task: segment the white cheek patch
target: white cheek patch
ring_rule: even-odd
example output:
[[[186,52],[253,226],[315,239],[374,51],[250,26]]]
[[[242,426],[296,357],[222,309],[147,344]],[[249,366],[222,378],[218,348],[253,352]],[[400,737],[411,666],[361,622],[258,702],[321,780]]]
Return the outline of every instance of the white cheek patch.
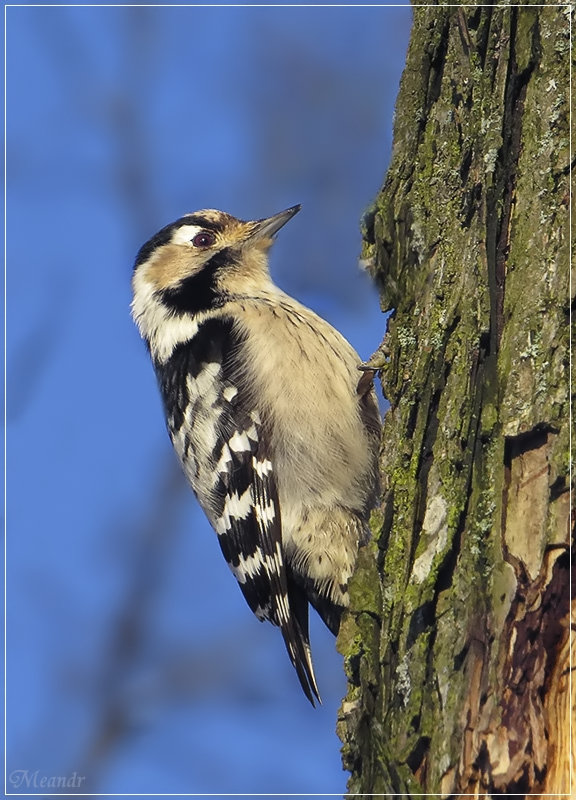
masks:
[[[190,244],[194,236],[203,231],[204,229],[196,225],[183,225],[175,230],[172,236],[171,243],[176,244]]]
[[[133,280],[134,296],[131,305],[133,318],[138,326],[141,336],[149,342],[154,357],[163,362],[169,358],[175,348],[180,342],[187,341],[194,337],[198,331],[200,320],[198,316],[194,319],[188,316],[174,317],[169,310],[156,298],[156,288],[153,283],[149,281],[141,271],[136,271]]]

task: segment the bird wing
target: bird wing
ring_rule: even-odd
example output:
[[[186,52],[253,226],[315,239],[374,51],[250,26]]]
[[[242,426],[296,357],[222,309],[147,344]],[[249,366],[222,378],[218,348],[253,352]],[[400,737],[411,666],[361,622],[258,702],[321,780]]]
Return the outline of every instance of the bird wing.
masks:
[[[205,321],[194,338],[174,350],[169,362],[156,365],[170,436],[198,499],[216,532],[224,556],[239,584],[247,603],[259,619],[268,620],[280,627],[287,650],[306,695],[314,705],[314,696],[319,699],[310,653],[306,610],[291,607],[286,569],[283,556],[281,514],[272,456],[266,430],[243,379],[234,372],[233,363],[238,363],[238,348],[243,347],[243,340],[230,319],[222,318]]]
[[[259,619],[267,619],[280,628],[290,660],[294,666],[306,696],[314,705],[314,696],[320,700],[311,659],[307,625],[307,608],[305,617],[291,606],[288,583],[282,548],[281,512],[273,463],[264,426],[257,411],[253,409],[239,390],[226,404],[220,415],[219,425],[222,447],[219,462],[224,469],[218,474],[217,495],[220,501],[220,512],[214,524],[222,551],[250,607]]]

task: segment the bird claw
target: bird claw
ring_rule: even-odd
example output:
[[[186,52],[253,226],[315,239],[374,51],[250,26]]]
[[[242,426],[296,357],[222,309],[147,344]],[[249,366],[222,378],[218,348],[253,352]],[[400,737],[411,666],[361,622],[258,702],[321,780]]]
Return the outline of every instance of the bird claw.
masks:
[[[358,365],[358,369],[363,372],[370,372],[368,371],[376,372],[381,369],[387,364],[390,354],[390,350],[384,341],[368,360]]]

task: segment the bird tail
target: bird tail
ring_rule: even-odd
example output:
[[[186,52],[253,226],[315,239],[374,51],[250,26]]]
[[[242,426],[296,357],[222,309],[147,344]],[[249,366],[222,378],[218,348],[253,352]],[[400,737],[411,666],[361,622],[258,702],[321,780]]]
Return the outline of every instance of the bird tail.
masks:
[[[308,616],[308,601],[302,589],[291,582],[288,593],[290,609],[290,617],[287,623],[280,626],[283,637],[288,654],[297,674],[304,693],[313,706],[322,702],[317,685],[312,660],[309,639]]]
[[[331,588],[331,584],[327,583],[323,586],[308,576],[291,572],[292,582],[297,585],[298,592],[305,600],[306,610],[305,615],[307,631],[308,615],[308,601],[334,636],[338,635],[342,614],[346,606],[346,595],[340,592],[342,603],[337,603],[334,598],[336,594]],[[290,594],[290,602],[293,606],[295,602]]]

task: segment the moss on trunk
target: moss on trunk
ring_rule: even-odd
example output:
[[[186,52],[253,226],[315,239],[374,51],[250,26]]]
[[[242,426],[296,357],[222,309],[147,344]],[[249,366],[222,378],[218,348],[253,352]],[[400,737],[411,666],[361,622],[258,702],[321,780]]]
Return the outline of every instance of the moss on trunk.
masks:
[[[384,490],[381,509],[374,518],[374,542],[362,552],[351,589],[352,608],[338,637],[350,681],[339,723],[345,767],[351,771],[350,792],[443,793],[560,792],[567,779],[569,699],[560,679],[568,658],[569,426],[568,370],[569,334],[569,186],[568,83],[570,56],[568,7],[503,7],[415,7],[412,37],[397,104],[393,159],[383,188],[364,224],[364,254],[380,287],[383,309],[394,309],[388,323],[382,384],[391,406],[384,421],[382,463]]]

